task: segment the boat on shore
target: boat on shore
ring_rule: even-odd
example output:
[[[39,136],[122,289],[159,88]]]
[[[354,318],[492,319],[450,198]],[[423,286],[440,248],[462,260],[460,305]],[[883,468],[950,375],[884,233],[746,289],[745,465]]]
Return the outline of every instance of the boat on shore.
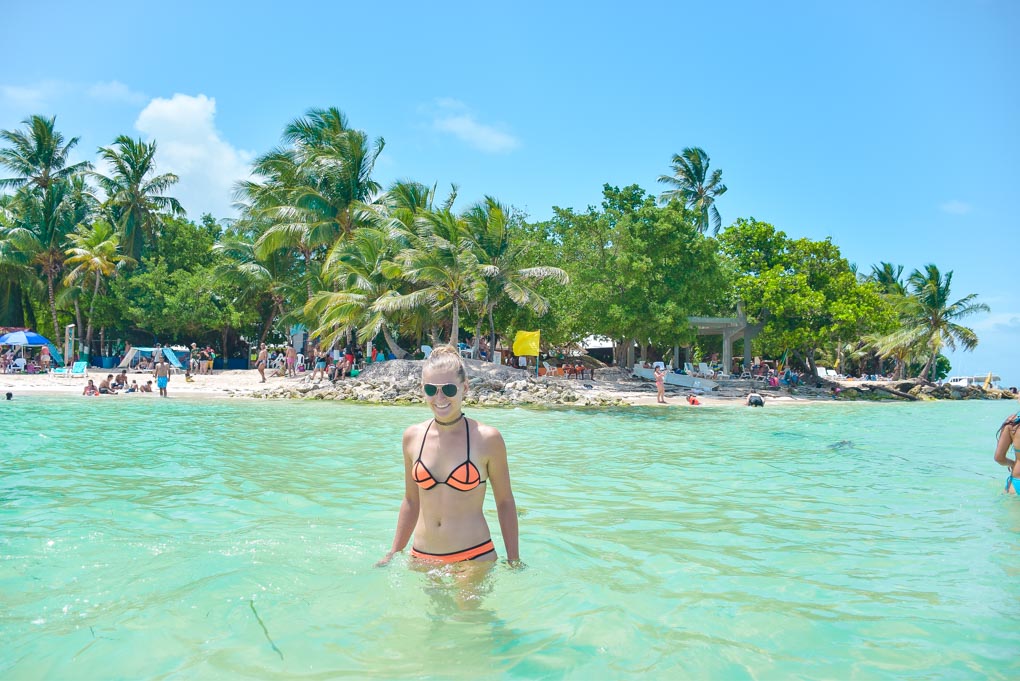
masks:
[[[971,386],[978,386],[986,388],[992,388],[1001,389],[1000,385],[1002,380],[1000,376],[990,372],[984,375],[962,376],[956,376],[948,378],[944,384],[953,387],[963,388]]]

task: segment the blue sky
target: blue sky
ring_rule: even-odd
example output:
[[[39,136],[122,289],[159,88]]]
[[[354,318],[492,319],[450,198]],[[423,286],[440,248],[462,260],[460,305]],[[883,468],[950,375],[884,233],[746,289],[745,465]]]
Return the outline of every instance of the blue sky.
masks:
[[[932,262],[954,272],[953,289],[958,296],[977,292],[993,313],[972,319],[982,345],[972,354],[952,356],[955,373],[999,372],[1009,384],[1020,385],[1020,238],[1016,223],[1020,208],[1020,41],[1020,4],[1009,0],[862,2],[851,3],[795,2],[669,3],[344,3],[50,2],[44,13],[24,2],[4,9],[6,31],[0,75],[0,128],[11,129],[30,114],[57,115],[60,131],[81,137],[79,158],[95,160],[95,149],[122,133],[158,140],[161,168],[182,176],[176,194],[191,214],[230,215],[230,185],[245,174],[248,160],[277,143],[284,124],[312,107],[338,106],[355,126],[387,141],[375,173],[382,182],[403,178],[460,187],[460,206],[490,193],[541,220],[555,206],[582,208],[600,201],[602,184],[638,184],[655,193],[672,154],[689,145],[705,148],[730,190],[717,203],[725,224],[749,215],[772,223],[792,236],[831,237],[862,270],[883,259],[913,268]]]

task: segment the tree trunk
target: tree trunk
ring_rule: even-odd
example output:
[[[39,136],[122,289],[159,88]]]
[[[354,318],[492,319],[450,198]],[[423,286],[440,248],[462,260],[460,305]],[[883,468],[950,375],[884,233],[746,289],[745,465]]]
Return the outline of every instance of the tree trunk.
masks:
[[[85,342],[91,355],[91,346],[93,326],[94,306],[100,287],[101,281],[100,274],[97,270],[93,295],[90,305],[86,330],[86,338]]]
[[[483,316],[479,315],[476,326],[472,347],[471,349],[472,353],[472,359],[480,359],[480,354],[479,350],[480,346],[480,337],[484,321]]]
[[[408,356],[409,353],[402,349],[392,336],[387,325],[383,323],[382,330],[384,339],[390,350],[396,357],[398,359],[403,359]]]
[[[919,375],[922,378],[926,380],[930,380],[930,372],[936,356],[936,353],[930,352],[927,360],[922,370]]]
[[[265,321],[263,329],[261,333],[259,341],[260,345],[265,342],[265,340],[271,328],[272,322],[278,309],[280,306],[280,302],[278,299],[274,298],[273,304]]]
[[[307,292],[308,296],[307,300],[311,300],[313,296],[311,277],[311,250],[301,249],[305,259],[306,278]]]
[[[47,271],[47,280],[49,301],[52,315],[53,329],[53,335],[57,333],[58,328],[57,314],[55,302],[54,283],[54,273],[48,266]]]
[[[459,302],[455,297],[453,305],[453,311],[452,326],[450,338],[450,344],[456,346],[459,341]]]
[[[228,349],[228,336],[230,327],[228,324],[223,330],[223,342],[221,347],[222,355],[222,361],[223,363],[222,368],[224,371],[227,367]]]
[[[490,330],[490,359],[494,364],[496,361],[496,344],[497,342],[493,314],[493,307],[489,305],[488,311],[488,315]]]

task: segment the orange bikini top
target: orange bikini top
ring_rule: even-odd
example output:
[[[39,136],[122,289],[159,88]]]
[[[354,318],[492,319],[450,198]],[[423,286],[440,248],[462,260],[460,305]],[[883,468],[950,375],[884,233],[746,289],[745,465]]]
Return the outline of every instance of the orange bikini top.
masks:
[[[452,471],[446,480],[441,482],[435,479],[431,473],[421,460],[421,456],[428,432],[434,420],[428,426],[423,437],[419,455],[412,468],[412,475],[415,482],[421,489],[428,490],[439,484],[444,484],[459,491],[471,491],[486,481],[480,480],[480,474],[475,464],[470,461],[470,439],[468,423],[465,416],[465,429],[467,440],[467,460]]]

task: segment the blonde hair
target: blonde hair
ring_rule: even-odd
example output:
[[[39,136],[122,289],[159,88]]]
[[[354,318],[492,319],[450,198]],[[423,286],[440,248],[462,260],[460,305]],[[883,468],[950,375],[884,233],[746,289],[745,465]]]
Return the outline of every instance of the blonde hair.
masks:
[[[458,348],[452,345],[443,345],[435,348],[425,360],[423,367],[423,373],[428,370],[441,371],[456,371],[461,381],[467,383],[467,375],[466,368],[459,352]]]

